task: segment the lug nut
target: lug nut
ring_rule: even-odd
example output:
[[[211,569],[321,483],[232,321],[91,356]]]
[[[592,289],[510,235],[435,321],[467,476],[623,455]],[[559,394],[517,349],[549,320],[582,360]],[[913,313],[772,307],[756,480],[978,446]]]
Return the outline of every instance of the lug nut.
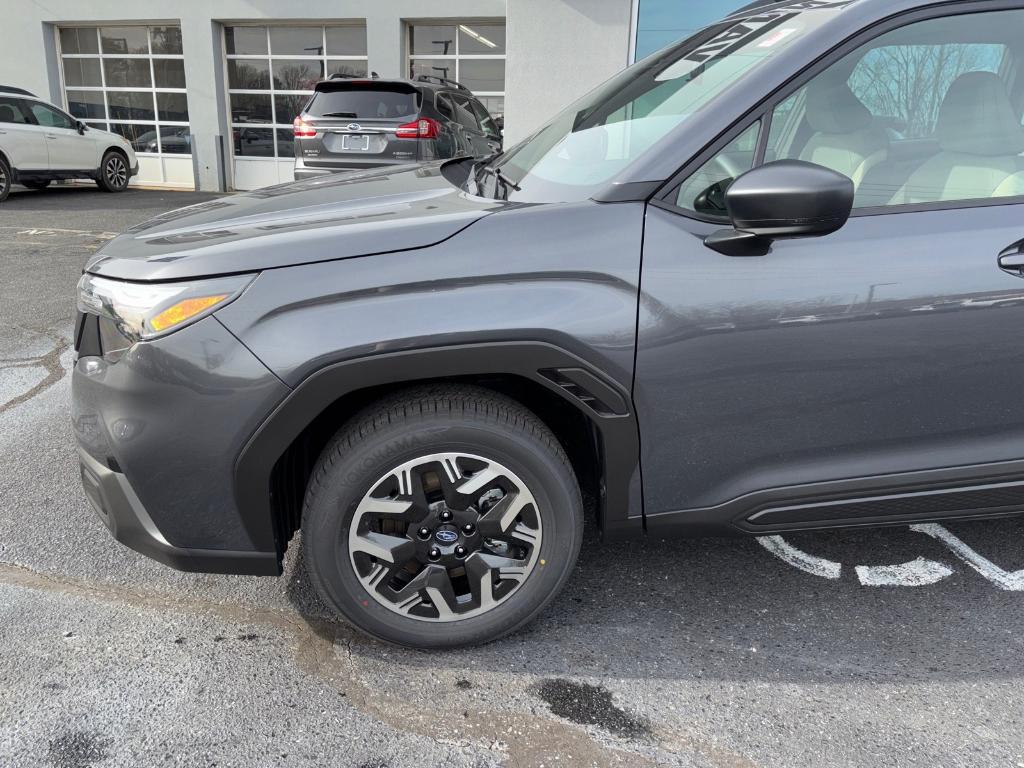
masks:
[[[432,559],[436,559],[440,558],[441,554],[440,550],[434,546],[429,552],[429,557]]]
[[[439,516],[442,521],[448,521],[452,519],[452,513],[447,510],[441,512]]]
[[[420,537],[425,539],[429,537],[430,533],[429,529],[425,527],[421,527],[418,532],[418,534]]]
[[[475,531],[475,526],[471,523],[467,523],[462,528],[463,532],[467,535],[472,535]]]
[[[465,547],[460,545],[456,547],[454,551],[456,556],[461,558],[466,555],[467,551]]]

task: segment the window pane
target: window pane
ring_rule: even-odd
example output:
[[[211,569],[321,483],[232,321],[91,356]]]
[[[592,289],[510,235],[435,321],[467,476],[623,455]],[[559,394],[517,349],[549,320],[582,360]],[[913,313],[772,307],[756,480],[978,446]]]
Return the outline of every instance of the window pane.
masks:
[[[275,55],[292,54],[311,56],[323,56],[323,31],[321,27],[270,27],[270,52]]]
[[[367,62],[355,61],[327,61],[327,73],[328,77],[333,74],[343,74],[358,77],[366,77],[368,73]]]
[[[752,168],[760,129],[760,122],[753,125],[695,172],[681,185],[676,197],[676,203],[679,207],[702,215],[728,221],[728,212],[725,205],[725,194],[736,177]]]
[[[411,54],[431,54],[452,55],[456,54],[456,26],[415,25],[411,29],[412,44],[411,42]]]
[[[185,122],[189,120],[188,115],[187,96],[183,93],[156,93],[158,115],[158,119],[162,121]]]
[[[361,26],[337,26],[326,28],[326,54],[333,56],[367,56],[366,28]]]
[[[63,62],[65,84],[70,87],[81,86],[87,86],[98,87],[102,85],[102,80],[100,72],[100,59],[80,59],[64,57]]]
[[[266,27],[226,27],[225,32],[227,54],[267,54],[267,49]]]
[[[60,28],[60,42],[62,52],[68,54],[83,54],[98,53],[98,37],[96,28]]]
[[[274,129],[266,128],[237,127],[233,129],[234,145],[234,154],[237,156],[274,157]]]
[[[504,112],[504,96],[477,96],[479,100],[488,111],[492,117],[497,118],[503,116]]]
[[[481,129],[467,99],[459,96],[452,97],[455,108],[456,121],[465,128],[475,132],[481,132]]]
[[[185,88],[186,84],[184,66],[184,60],[168,59],[153,59],[153,65],[155,84],[156,88]]]
[[[90,122],[86,124],[92,128],[103,131],[108,131],[108,124],[104,122]]]
[[[505,24],[468,23],[459,25],[459,54],[506,54]]]
[[[228,61],[228,74],[229,88],[245,90],[270,90],[269,62],[265,60],[234,59]]]
[[[237,123],[272,123],[271,97],[267,95],[241,94],[230,94],[232,122]]]
[[[410,78],[415,79],[421,75],[426,75],[454,80],[456,76],[456,63],[454,59],[426,59],[418,58],[413,60],[410,65]]]
[[[28,102],[29,108],[39,125],[47,127],[70,129],[74,127],[70,119],[63,114],[43,104],[32,102]]]
[[[462,59],[459,65],[459,81],[472,91],[503,91],[505,86],[505,60],[468,60]]]
[[[183,54],[181,32],[180,27],[176,26],[152,27],[151,32],[152,54]]]
[[[103,59],[104,73],[107,87],[152,87],[149,59]]]
[[[290,124],[296,116],[300,114],[303,108],[309,99],[309,96],[289,95],[275,95],[276,122],[280,124]]]
[[[500,135],[498,127],[490,115],[480,102],[470,102],[471,106],[482,128],[484,133],[490,136],[495,136]]]
[[[291,90],[308,91],[312,90],[317,82],[323,78],[323,61],[311,60],[273,60],[272,65],[274,89],[279,90]]]
[[[107,97],[110,112],[109,117],[114,120],[154,120],[153,92],[117,91],[108,91]]]
[[[104,120],[106,116],[103,92],[67,90],[67,98],[69,111],[75,117],[81,119],[98,118]]]
[[[996,198],[1024,195],[1024,134],[1019,106],[1012,101],[1010,83],[998,73],[1006,56],[1006,30],[1024,26],[1024,11],[1012,10],[945,17],[919,22],[882,35],[833,65],[781,104],[774,114],[767,157],[801,159],[828,167],[854,180],[856,208]]]
[[[0,97],[0,123],[12,123],[27,124],[28,121],[21,106],[20,101],[9,97]]]
[[[100,29],[102,52],[106,54],[149,54],[148,33],[148,27],[130,26],[124,27],[105,27]]]
[[[191,141],[190,128],[187,126],[161,126],[159,130],[162,152],[165,154],[191,154]]]
[[[294,155],[294,135],[292,130],[286,130],[280,129],[276,131],[277,137],[277,150],[279,158],[292,158]]]
[[[155,125],[111,123],[111,131],[125,137],[136,152],[145,152],[154,153],[158,152],[158,143]]]

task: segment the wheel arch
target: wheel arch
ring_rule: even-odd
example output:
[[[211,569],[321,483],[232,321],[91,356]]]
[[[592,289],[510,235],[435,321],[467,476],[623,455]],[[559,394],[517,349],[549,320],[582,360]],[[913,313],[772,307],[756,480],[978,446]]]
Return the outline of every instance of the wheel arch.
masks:
[[[611,379],[575,355],[552,345],[540,342],[463,345],[377,355],[322,367],[299,384],[254,433],[236,460],[234,483],[236,503],[251,534],[266,549],[276,548],[281,556],[301,521],[302,500],[309,473],[326,442],[352,415],[381,397],[401,388],[437,381],[470,383],[503,393],[534,411],[553,431],[567,451],[584,491],[596,499],[598,523],[606,539],[638,537],[643,529],[640,489],[638,431],[629,395]]]

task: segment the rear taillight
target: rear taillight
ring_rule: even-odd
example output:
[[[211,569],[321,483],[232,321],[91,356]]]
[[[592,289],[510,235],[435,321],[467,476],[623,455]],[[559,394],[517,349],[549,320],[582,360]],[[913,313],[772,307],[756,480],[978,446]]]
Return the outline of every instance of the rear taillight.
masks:
[[[434,139],[439,137],[440,131],[440,125],[436,120],[429,118],[421,118],[419,120],[398,126],[396,130],[396,137],[406,139]]]
[[[307,123],[300,117],[296,117],[293,122],[294,137],[304,138],[315,137],[317,132],[316,128]]]

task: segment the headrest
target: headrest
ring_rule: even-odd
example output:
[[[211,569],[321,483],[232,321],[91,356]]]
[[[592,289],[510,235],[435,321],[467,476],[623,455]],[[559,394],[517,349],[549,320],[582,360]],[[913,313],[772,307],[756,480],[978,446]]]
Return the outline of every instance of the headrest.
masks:
[[[982,156],[1010,156],[1024,153],[1024,131],[1012,105],[1003,81],[994,73],[977,71],[962,74],[950,86],[940,109],[935,133],[943,150]]]
[[[838,81],[818,80],[808,85],[806,113],[808,122],[814,131],[829,134],[847,134],[867,128],[873,121],[873,115],[856,96],[845,82]]]
[[[11,105],[5,104],[0,104],[0,122],[7,122],[11,123],[16,122],[16,114],[14,109]]]

